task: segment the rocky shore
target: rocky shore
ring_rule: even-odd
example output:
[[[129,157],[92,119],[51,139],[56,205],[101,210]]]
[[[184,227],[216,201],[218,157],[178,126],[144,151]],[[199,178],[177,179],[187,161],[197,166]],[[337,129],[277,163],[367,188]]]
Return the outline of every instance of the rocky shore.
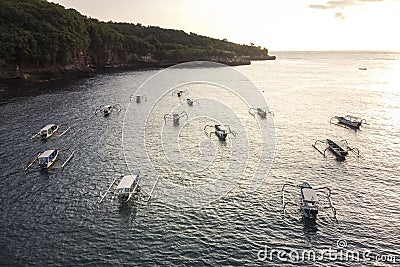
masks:
[[[71,79],[93,75],[100,72],[113,70],[117,71],[128,70],[138,70],[164,68],[177,64],[190,61],[211,61],[221,63],[229,66],[250,65],[252,60],[276,60],[275,56],[260,56],[258,57],[253,57],[217,58],[194,58],[193,60],[177,61],[159,61],[149,58],[141,58],[137,60],[123,61],[119,60],[109,61],[96,60],[92,58],[84,58],[78,60],[72,64],[61,66],[63,65],[56,65],[43,67],[29,66],[22,66],[18,65],[5,67],[0,70],[0,83],[6,84],[23,82],[24,83],[28,83],[41,82],[60,79]]]

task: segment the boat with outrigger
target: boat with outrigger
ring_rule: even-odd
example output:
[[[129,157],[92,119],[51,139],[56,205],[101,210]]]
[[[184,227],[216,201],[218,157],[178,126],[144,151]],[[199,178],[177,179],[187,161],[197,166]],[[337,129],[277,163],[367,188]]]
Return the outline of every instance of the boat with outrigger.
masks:
[[[284,184],[281,191],[282,193],[282,198],[283,214],[287,213],[287,207],[291,205],[297,206],[299,205],[299,208],[303,217],[303,218],[315,220],[319,212],[324,209],[330,209],[332,212],[333,218],[336,219],[336,210],[333,205],[331,199],[331,189],[328,187],[313,188],[308,182],[304,182],[298,185],[288,184]],[[299,189],[300,193],[300,204],[298,204],[291,200],[287,201],[284,195],[289,193],[288,188],[294,188]],[[326,206],[321,205],[318,195],[322,196],[326,201]]]
[[[56,150],[58,149],[51,149],[42,152],[38,152],[34,159],[32,161],[28,162],[25,169],[23,170],[27,171],[37,162],[38,162],[39,168],[42,169],[48,169],[58,160],[62,162],[61,168],[64,168],[67,163],[71,160],[75,153],[75,151],[74,150],[66,149]],[[64,160],[60,158],[60,154],[65,154],[63,153],[68,153],[66,159]]]
[[[106,197],[108,193],[110,193],[117,196],[118,202],[122,204],[125,204],[131,201],[136,193],[140,191],[140,173],[136,173],[138,174],[132,175],[120,176],[121,179],[116,187],[115,187],[118,177],[114,179],[108,188],[99,201],[101,204]]]
[[[96,116],[101,113],[103,113],[104,117],[108,117],[113,111],[117,111],[115,112],[120,113],[122,109],[121,105],[120,104],[117,104],[113,105],[101,105],[95,110],[95,114]]]
[[[232,131],[229,125],[226,125],[216,124],[214,125],[207,125],[204,127],[204,131],[207,136],[210,137],[211,137],[212,134],[215,134],[218,138],[220,141],[225,142],[228,135],[229,134],[234,135],[232,136],[236,137],[236,132]],[[214,128],[214,130],[209,132],[206,129],[210,127],[210,128]]]
[[[180,102],[185,103],[189,104],[187,105],[189,106],[193,106],[196,102],[196,104],[200,104],[198,100],[196,99],[190,98],[186,98],[188,99],[184,99]]]
[[[177,95],[178,99],[179,98],[184,95],[188,95],[190,93],[186,90],[175,90],[172,92],[172,96]]]
[[[341,141],[345,146],[343,147],[339,145],[333,141],[329,139],[325,139],[327,140],[316,140],[314,144],[312,146],[325,157],[326,157],[325,151],[329,150],[329,151],[336,156],[336,159],[342,161],[346,159],[346,156],[348,156],[350,151],[351,152],[358,157],[360,157],[360,152],[358,148],[349,146],[347,140],[341,140]],[[325,148],[321,149],[316,145],[319,143],[325,144]]]
[[[167,119],[168,119],[172,120],[174,125],[176,126],[179,125],[180,118],[185,117],[186,115],[186,119],[188,119],[188,115],[187,115],[186,111],[182,111],[181,113],[176,113],[176,112],[169,114],[165,114],[164,117],[164,123],[167,123]]]
[[[255,116],[257,113],[261,118],[265,119],[267,116],[269,114],[273,116],[274,116],[274,115],[273,111],[269,111],[268,108],[264,108],[259,107],[255,108],[251,108],[249,109],[249,113],[253,116]]]
[[[330,119],[330,123],[332,124],[346,128],[357,129],[359,129],[362,124],[368,124],[366,120],[355,116],[349,115],[347,115],[343,117],[341,116],[335,116]]]
[[[147,102],[147,96],[145,95],[131,95],[130,97],[130,101],[132,101],[132,99],[135,99],[136,103],[139,103],[137,104],[141,103],[142,100],[146,102]]]
[[[47,124],[49,125],[44,126],[41,130],[30,138],[32,139],[36,137],[40,137],[43,140],[45,140],[56,134],[58,134],[59,137],[63,136],[70,128],[71,127],[67,127],[65,130],[61,131],[61,127],[65,126],[62,124],[59,125],[55,124]],[[60,131],[62,132],[57,132]]]

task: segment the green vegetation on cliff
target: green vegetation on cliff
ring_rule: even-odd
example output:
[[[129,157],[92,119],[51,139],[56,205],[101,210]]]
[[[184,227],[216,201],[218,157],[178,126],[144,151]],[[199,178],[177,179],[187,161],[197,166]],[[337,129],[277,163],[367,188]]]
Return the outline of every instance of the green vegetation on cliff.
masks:
[[[74,9],[66,9],[60,5],[42,0],[0,0],[0,68],[19,67],[41,68],[51,66],[77,65],[98,67],[105,66],[114,66],[139,62],[156,63],[181,62],[191,60],[209,60],[231,62],[244,59],[269,59],[268,50],[253,46],[236,44],[223,40],[219,40],[177,30],[165,29],[137,24],[102,22],[82,15]]]

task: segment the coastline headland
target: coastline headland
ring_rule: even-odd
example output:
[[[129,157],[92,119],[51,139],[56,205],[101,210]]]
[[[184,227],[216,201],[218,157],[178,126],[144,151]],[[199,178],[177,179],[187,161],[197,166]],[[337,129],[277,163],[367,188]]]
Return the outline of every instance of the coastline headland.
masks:
[[[91,75],[106,70],[138,70],[154,68],[163,68],[180,63],[191,61],[210,61],[222,63],[231,66],[251,64],[251,60],[272,60],[276,57],[268,55],[268,49],[258,46],[233,43],[225,39],[217,39],[173,29],[165,29],[155,26],[146,26],[130,23],[105,22],[84,16],[74,9],[68,9],[58,4],[41,0],[3,0],[0,4],[0,16],[4,23],[0,36],[0,83],[27,82],[36,82],[59,79],[64,79]]]

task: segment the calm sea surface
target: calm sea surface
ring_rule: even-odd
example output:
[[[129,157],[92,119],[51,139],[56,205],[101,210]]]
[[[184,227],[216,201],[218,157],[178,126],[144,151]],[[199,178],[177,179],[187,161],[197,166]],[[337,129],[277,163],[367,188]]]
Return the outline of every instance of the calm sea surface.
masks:
[[[129,99],[143,83],[159,71],[155,70],[104,74],[69,82],[57,81],[15,88],[0,87],[0,169],[0,266],[109,266],[184,265],[188,266],[253,265],[278,266],[398,266],[400,262],[400,81],[400,54],[381,52],[276,52],[277,60],[252,62],[250,66],[233,67],[241,82],[246,77],[258,88],[259,96],[225,90],[224,85],[236,80],[218,68],[206,69],[218,82],[213,84],[198,82],[165,89],[160,81],[158,89],[141,92],[148,99],[138,104]],[[316,223],[304,221],[295,207],[282,216],[281,189],[285,182],[296,185],[306,181],[315,187],[329,186],[332,191],[332,200],[337,212],[336,221],[328,211],[321,211]],[[131,205],[120,206],[110,195],[99,205],[99,199],[113,179],[140,169],[143,189]],[[77,151],[74,157],[62,171],[58,163],[47,171],[24,172],[25,165],[40,151],[53,148],[69,148]],[[328,138],[337,141],[346,140],[361,151],[361,157],[350,156],[342,163],[329,154],[325,158],[310,146],[316,141]],[[53,137],[46,141],[30,140],[31,136],[47,123],[66,123],[72,129],[62,137]],[[365,118],[369,124],[356,131],[329,124],[331,116],[348,114]],[[203,131],[204,126],[218,121],[229,125],[238,135],[229,135],[226,143],[218,142],[215,136],[207,137]],[[275,116],[260,121],[250,115],[243,99],[260,103],[262,95]],[[101,104],[117,104],[122,105],[122,111],[106,117],[93,115]],[[180,102],[173,91],[181,88],[200,101],[192,107]],[[176,68],[169,74],[178,80],[197,71],[185,68]],[[164,124],[164,115],[173,112],[182,113],[181,124],[174,126],[169,119]],[[152,197],[148,202],[148,195],[156,180],[154,171],[161,177],[157,183]],[[299,193],[296,189],[289,195],[297,202]],[[266,148],[267,155],[261,154],[262,147]],[[306,256],[315,252],[316,258]],[[163,189],[175,187],[173,191]]]

